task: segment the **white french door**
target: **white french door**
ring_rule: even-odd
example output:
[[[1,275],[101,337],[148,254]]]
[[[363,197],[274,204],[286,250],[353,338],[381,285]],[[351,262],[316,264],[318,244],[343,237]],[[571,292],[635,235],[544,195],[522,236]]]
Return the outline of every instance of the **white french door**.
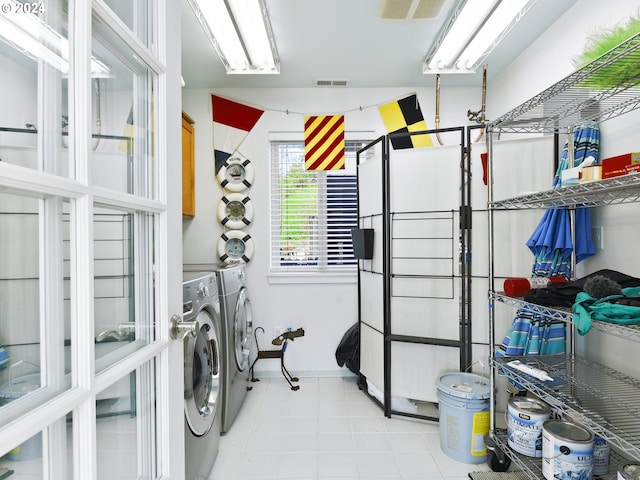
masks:
[[[182,353],[180,343],[169,338],[169,317],[182,312],[181,182],[172,180],[181,176],[180,119],[180,22],[180,0],[48,0],[41,2],[3,0],[0,15],[0,255],[0,473],[13,470],[12,479],[181,479],[184,475],[182,392]]]

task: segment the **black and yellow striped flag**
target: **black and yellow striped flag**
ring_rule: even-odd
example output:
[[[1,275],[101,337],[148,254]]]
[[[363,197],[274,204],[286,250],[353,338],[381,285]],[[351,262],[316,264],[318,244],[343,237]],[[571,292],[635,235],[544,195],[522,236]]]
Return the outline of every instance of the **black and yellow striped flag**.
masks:
[[[336,115],[334,116],[305,116],[305,170],[336,170],[345,168],[345,148],[344,115]]]
[[[388,134],[417,132],[427,130],[427,126],[421,111],[416,94],[413,94],[402,99],[385,104],[378,107],[380,113]],[[420,135],[409,135],[398,137],[392,137],[391,142],[394,149],[402,149],[426,147],[430,147],[434,145],[429,134],[422,134]]]

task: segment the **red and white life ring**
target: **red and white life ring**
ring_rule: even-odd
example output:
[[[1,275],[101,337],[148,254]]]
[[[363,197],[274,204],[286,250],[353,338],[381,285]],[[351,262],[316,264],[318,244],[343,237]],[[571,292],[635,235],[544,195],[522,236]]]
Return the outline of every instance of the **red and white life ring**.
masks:
[[[223,189],[233,192],[241,192],[246,190],[251,187],[254,181],[254,170],[250,160],[238,157],[229,157],[220,168],[216,176],[218,182]]]
[[[232,193],[222,197],[218,205],[217,212],[218,219],[223,226],[233,230],[239,230],[251,224],[254,214],[254,209],[251,201],[248,196],[238,193]]]
[[[219,259],[225,263],[236,263],[234,262],[248,263],[252,258],[254,251],[253,241],[250,235],[243,231],[239,230],[230,230],[221,235],[217,245],[217,251]]]

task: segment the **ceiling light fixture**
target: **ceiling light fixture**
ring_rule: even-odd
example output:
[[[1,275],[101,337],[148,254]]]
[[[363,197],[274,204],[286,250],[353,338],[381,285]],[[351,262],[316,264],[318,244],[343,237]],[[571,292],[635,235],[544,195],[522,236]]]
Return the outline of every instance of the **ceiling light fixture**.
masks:
[[[60,71],[63,75],[67,75],[69,70],[69,41],[34,14],[25,13],[23,14],[7,15],[0,16],[0,36],[8,44],[35,60],[41,60]],[[91,73],[93,77],[108,77],[110,73],[109,67],[92,56],[91,61]],[[15,1],[9,0],[13,5],[10,11],[19,11]]]
[[[423,73],[473,73],[476,69],[513,27],[537,1],[535,0],[461,0],[455,7],[451,16],[440,32],[436,41],[429,51],[423,65]]]
[[[210,41],[224,64],[227,73],[240,74],[280,74],[280,67],[278,55],[264,0],[187,0]]]

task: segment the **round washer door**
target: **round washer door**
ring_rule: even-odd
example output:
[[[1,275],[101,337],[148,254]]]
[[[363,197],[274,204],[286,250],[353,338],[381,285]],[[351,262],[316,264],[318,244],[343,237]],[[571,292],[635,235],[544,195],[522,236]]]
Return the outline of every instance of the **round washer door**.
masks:
[[[219,323],[212,317],[213,313],[203,308],[198,314],[195,320],[199,323],[200,327],[195,338],[189,335],[184,338],[184,382],[185,416],[192,432],[197,436],[205,435],[213,425],[221,399],[220,382],[220,366],[221,359]]]
[[[243,287],[239,291],[235,309],[234,322],[234,346],[236,363],[239,371],[243,371],[248,368],[251,343],[251,338],[253,326],[252,323],[252,313],[251,304],[247,294],[247,289]]]

